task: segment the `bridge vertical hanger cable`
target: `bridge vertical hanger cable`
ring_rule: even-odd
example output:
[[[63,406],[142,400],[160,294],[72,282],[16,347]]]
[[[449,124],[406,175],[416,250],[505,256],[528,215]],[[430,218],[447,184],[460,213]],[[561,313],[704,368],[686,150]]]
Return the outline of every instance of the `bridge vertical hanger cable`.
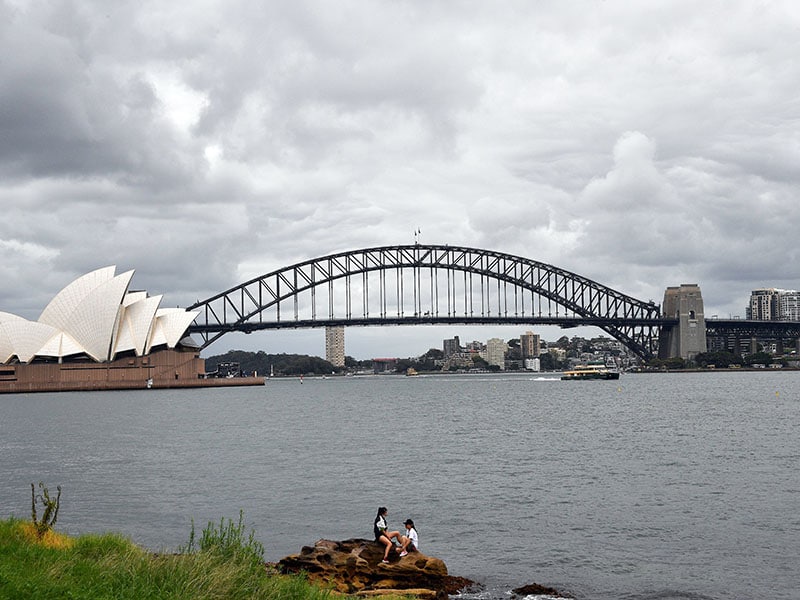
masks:
[[[311,306],[311,310],[312,320],[316,320],[316,290],[317,288],[316,283],[315,270],[316,265],[312,264],[310,267],[310,275],[312,283],[310,292]],[[260,315],[263,313],[259,313]]]
[[[333,319],[335,314],[334,299],[334,279],[330,275],[332,272],[332,261],[328,261],[328,271],[329,277],[328,282],[328,292],[329,314],[329,319]]]
[[[294,320],[299,322],[299,296],[296,292],[294,295],[293,293],[294,305]],[[297,290],[298,288],[298,270],[296,267],[293,271],[293,281],[294,289]]]

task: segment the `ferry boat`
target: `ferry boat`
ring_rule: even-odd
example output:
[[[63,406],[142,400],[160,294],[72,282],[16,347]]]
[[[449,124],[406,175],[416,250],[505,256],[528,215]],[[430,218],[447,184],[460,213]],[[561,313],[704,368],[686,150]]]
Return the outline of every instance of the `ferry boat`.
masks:
[[[586,365],[580,365],[571,370],[565,371],[560,380],[589,380],[593,379],[610,380],[614,380],[619,379],[620,375],[617,370],[611,369],[604,364],[590,364]]]

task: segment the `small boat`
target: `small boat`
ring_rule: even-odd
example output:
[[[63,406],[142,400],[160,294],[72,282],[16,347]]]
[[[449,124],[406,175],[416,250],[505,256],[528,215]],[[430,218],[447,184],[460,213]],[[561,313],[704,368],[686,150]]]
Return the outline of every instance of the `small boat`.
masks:
[[[417,376],[418,374],[418,372],[413,367],[409,367],[406,372],[406,376]]]
[[[620,375],[618,371],[613,369],[608,368],[604,363],[596,364],[580,365],[571,370],[565,371],[560,380],[590,380],[594,379],[609,380],[615,380],[619,379]]]

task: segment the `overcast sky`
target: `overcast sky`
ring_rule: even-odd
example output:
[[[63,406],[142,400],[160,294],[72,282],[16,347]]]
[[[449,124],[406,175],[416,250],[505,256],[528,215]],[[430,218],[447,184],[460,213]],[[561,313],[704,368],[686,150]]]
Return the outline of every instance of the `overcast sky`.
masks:
[[[421,242],[472,246],[517,254],[568,269],[641,299],[662,302],[665,286],[699,282],[708,315],[742,315],[751,290],[758,287],[800,288],[798,233],[800,219],[800,4],[796,2],[461,1],[195,1],[191,2],[0,0],[0,310],[35,319],[53,295],[78,275],[109,264],[136,271],[132,287],[166,295],[165,304],[183,306],[280,267],[337,251],[412,241],[418,227]],[[347,353],[360,358],[381,355],[413,356],[459,332],[463,340],[518,335],[520,328],[349,328]],[[225,336],[208,350],[211,355],[232,348],[324,354],[323,332],[317,331]],[[575,331],[541,330],[547,340]]]

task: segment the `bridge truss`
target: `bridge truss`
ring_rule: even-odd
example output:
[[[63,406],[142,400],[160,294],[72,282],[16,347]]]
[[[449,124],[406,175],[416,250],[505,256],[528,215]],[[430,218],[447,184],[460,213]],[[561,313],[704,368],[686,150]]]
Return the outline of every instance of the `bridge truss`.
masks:
[[[762,344],[774,342],[781,348],[787,343],[792,344],[800,351],[800,322],[794,321],[768,321],[712,318],[705,320],[706,335],[710,349],[712,344],[718,348],[738,353],[742,353],[742,348],[757,342]]]
[[[660,327],[664,324],[658,305],[633,298],[574,273],[540,262],[500,252],[464,247],[416,244],[360,249],[312,259],[265,274],[193,305],[188,309],[201,311],[188,331],[203,337],[203,348],[230,331],[250,332],[266,329],[316,327],[335,325],[354,326],[400,324],[534,324],[570,327],[590,325],[600,327],[643,359],[656,355]]]

